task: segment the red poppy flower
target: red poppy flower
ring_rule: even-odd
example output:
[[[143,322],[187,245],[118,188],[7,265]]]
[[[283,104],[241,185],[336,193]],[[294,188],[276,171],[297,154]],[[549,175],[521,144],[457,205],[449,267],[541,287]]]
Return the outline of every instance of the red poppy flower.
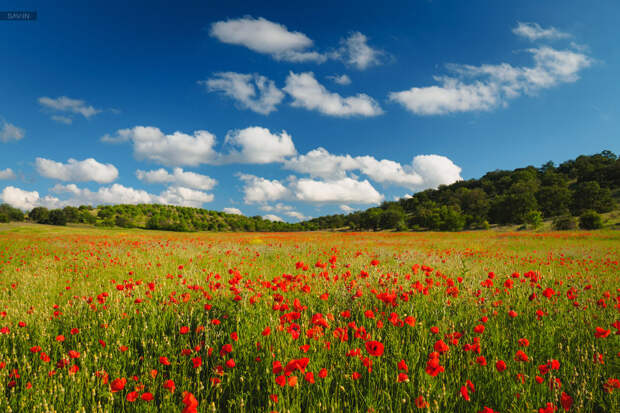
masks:
[[[123,390],[125,386],[127,380],[124,378],[119,378],[114,380],[110,383],[111,391],[114,393]]]
[[[384,345],[381,343],[377,341],[367,341],[365,344],[366,349],[368,353],[372,356],[379,357],[384,353]]]
[[[502,372],[507,369],[506,363],[502,360],[498,360],[495,365],[498,372]]]
[[[150,392],[146,392],[142,394],[141,397],[142,400],[145,401],[149,402],[153,400],[153,394],[149,393]]]
[[[134,402],[138,397],[138,392],[136,391],[131,391],[133,392],[129,392],[126,396],[126,400],[129,402]]]

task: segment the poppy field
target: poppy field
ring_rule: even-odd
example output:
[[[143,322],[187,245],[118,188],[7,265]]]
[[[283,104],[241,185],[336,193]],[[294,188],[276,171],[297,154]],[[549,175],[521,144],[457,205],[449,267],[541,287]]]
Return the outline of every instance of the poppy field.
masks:
[[[481,231],[458,233],[179,233],[133,230],[14,226],[0,231],[0,411],[145,412],[153,411],[350,412],[620,412],[620,233],[611,231],[546,233]]]

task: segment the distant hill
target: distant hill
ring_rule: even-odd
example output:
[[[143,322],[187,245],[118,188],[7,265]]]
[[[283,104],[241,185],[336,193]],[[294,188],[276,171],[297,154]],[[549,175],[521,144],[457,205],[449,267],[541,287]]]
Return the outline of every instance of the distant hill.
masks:
[[[249,217],[196,208],[154,204],[68,207],[52,210],[37,206],[27,214],[6,204],[0,205],[0,222],[28,220],[34,222],[58,225],[69,223],[82,223],[101,226],[183,231],[297,231],[338,229],[343,230],[430,230],[453,231],[484,228],[494,225],[524,225],[534,228],[540,225],[543,219],[554,219],[555,229],[570,229],[576,226],[578,217],[582,228],[597,228],[602,224],[598,214],[614,211],[620,199],[620,160],[613,152],[604,151],[599,154],[588,156],[584,155],[556,166],[550,161],[538,168],[530,166],[509,171],[499,170],[487,173],[482,178],[461,181],[416,193],[412,196],[354,213],[324,216],[297,223],[290,223],[270,221],[258,216]]]

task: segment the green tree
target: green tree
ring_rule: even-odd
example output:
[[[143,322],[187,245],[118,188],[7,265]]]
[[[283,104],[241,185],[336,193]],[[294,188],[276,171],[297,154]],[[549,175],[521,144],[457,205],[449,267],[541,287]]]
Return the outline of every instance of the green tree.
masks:
[[[63,210],[59,209],[54,209],[49,212],[48,223],[52,225],[64,226],[67,222],[67,220]]]
[[[49,215],[50,213],[48,209],[44,207],[35,207],[29,212],[28,217],[31,221],[39,223],[45,223],[48,221]]]
[[[579,227],[583,229],[599,229],[603,226],[601,217],[596,211],[590,210],[586,210],[580,215],[579,220]]]
[[[526,214],[525,218],[525,222],[530,228],[535,229],[539,228],[542,224],[543,221],[541,212],[536,210],[531,210]]]

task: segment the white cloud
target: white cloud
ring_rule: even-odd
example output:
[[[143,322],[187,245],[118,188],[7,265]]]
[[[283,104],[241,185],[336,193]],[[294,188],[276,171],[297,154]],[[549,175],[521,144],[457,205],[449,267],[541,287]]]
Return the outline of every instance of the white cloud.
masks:
[[[89,118],[94,115],[102,111],[86,104],[83,100],[70,98],[65,96],[62,96],[55,99],[48,97],[42,97],[38,98],[38,103],[48,109],[60,112],[64,112],[83,115],[85,118]],[[69,118],[63,117],[52,117],[54,120],[66,123],[70,123]]]
[[[278,180],[270,180],[252,175],[246,174],[238,174],[239,178],[244,182],[243,193],[244,191],[244,201],[247,203],[265,203],[286,198],[289,194],[289,190]]]
[[[70,194],[70,199],[61,202],[70,205],[76,205],[89,204],[93,205],[104,204],[149,204],[153,203],[197,207],[201,207],[203,203],[210,202],[214,199],[214,195],[205,193],[201,191],[183,187],[169,187],[158,195],[152,194],[146,191],[124,186],[120,184],[115,184],[105,187],[101,187],[96,191],[92,191],[86,188],[80,188],[74,184],[63,185],[58,184],[51,189],[56,193],[66,193]]]
[[[243,107],[258,113],[266,115],[276,110],[276,106],[282,101],[284,95],[275,85],[273,81],[257,74],[246,74],[231,72],[223,72],[219,73],[215,73],[213,77],[207,80],[198,82],[206,87],[209,92],[221,92],[238,102]]]
[[[224,43],[244,46],[256,52],[270,55],[277,60],[281,60],[293,62],[306,62],[311,61],[319,63],[326,61],[326,56],[315,51],[307,50],[313,46],[313,41],[303,33],[289,31],[284,25],[272,22],[263,18],[253,18],[249,16],[241,18],[212,23],[210,35]]]
[[[353,212],[355,209],[347,205],[343,204],[339,206],[340,210],[347,214]]]
[[[199,130],[190,135],[177,131],[168,135],[164,134],[159,128],[138,126],[131,129],[118,130],[115,136],[105,135],[101,140],[105,142],[113,142],[132,141],[135,159],[146,160],[169,166],[181,166],[185,165],[194,166],[212,162],[216,156],[213,146],[215,145],[215,136],[204,130]]]
[[[57,122],[69,125],[70,124],[72,124],[72,118],[58,115],[54,115],[50,117],[52,118],[51,119]]]
[[[344,74],[340,75],[327,76],[327,78],[340,85],[347,85],[351,84],[351,80],[348,75]]]
[[[291,185],[294,192],[294,197],[299,201],[315,203],[343,203],[341,202],[360,204],[376,204],[382,201],[384,197],[379,193],[375,189],[368,180],[360,181],[347,177],[333,181],[322,181],[304,178],[294,181]]]
[[[271,221],[280,222],[284,222],[284,220],[280,217],[276,215],[270,214],[266,214],[268,215],[265,215],[261,218]]]
[[[347,63],[354,66],[359,70],[363,70],[371,66],[380,64],[384,52],[378,49],[374,49],[367,44],[367,37],[363,34],[359,32],[352,32],[348,38],[341,40],[341,47],[336,53],[336,57],[338,57]]]
[[[443,156],[435,155],[420,155],[413,158],[411,165],[402,165],[397,162],[385,159],[379,160],[371,156],[333,155],[325,149],[320,147],[305,154],[288,159],[284,164],[284,168],[330,181],[339,180],[348,176],[351,171],[358,171],[367,176],[375,182],[405,187],[414,190],[418,190],[436,187],[441,184],[449,184],[461,179],[460,174],[461,168],[457,166],[449,159]]]
[[[66,164],[43,158],[37,157],[35,162],[37,171],[40,175],[48,178],[66,181],[76,181],[80,182],[89,181],[94,181],[100,183],[108,183],[114,181],[118,176],[118,170],[113,164],[103,164],[98,162],[94,159],[90,158],[80,161],[70,158]]]
[[[16,141],[21,139],[25,136],[24,130],[14,125],[3,120],[0,130],[0,142],[6,143],[12,140]]]
[[[330,92],[316,80],[312,72],[307,72],[299,74],[290,72],[286,80],[286,86],[283,90],[287,92],[294,99],[291,105],[297,107],[302,107],[311,110],[316,110],[326,115],[343,117],[354,116],[374,116],[381,115],[383,112],[378,103],[366,94],[360,94],[345,98],[337,93]]]
[[[37,191],[27,191],[11,186],[6,186],[0,194],[0,198],[5,203],[22,210],[30,210],[38,206],[42,206],[50,208],[56,208],[62,205],[61,201],[57,198],[48,196],[41,198]]]
[[[293,211],[295,210],[291,211],[288,211],[284,212],[284,214],[292,218],[294,218],[300,221],[307,220],[311,218],[311,217],[305,215],[297,211]]]
[[[532,41],[543,39],[547,39],[551,40],[556,39],[567,38],[571,35],[560,31],[554,27],[550,27],[545,29],[541,27],[538,23],[530,23],[518,22],[518,26],[512,30],[514,34],[524,37]]]
[[[244,215],[240,209],[232,207],[228,207],[223,209],[223,212],[230,214],[239,215]]]
[[[233,149],[227,154],[222,156],[221,162],[226,163],[248,163],[263,164],[275,162],[283,162],[286,157],[295,155],[297,153],[291,137],[284,130],[279,134],[272,134],[268,129],[260,127],[249,127],[244,129],[231,131],[226,135],[225,143],[239,149]]]
[[[3,170],[0,170],[0,180],[5,179],[3,180],[14,179],[17,177],[11,168],[7,168]]]
[[[469,65],[448,65],[449,69],[456,73],[459,77],[435,77],[440,84],[436,86],[422,87],[414,87],[408,90],[390,93],[389,99],[399,103],[412,112],[419,115],[439,115],[458,112],[485,111],[507,105],[509,100],[524,94],[533,94],[543,89],[547,89],[562,83],[575,82],[579,77],[579,72],[592,64],[592,60],[584,54],[566,50],[558,50],[548,47],[540,47],[527,50],[532,54],[535,64],[529,67],[517,67],[507,64],[473,66]],[[470,84],[464,79],[474,79]]]
[[[174,186],[179,186],[203,190],[210,190],[217,184],[216,180],[208,176],[192,172],[185,171],[181,168],[174,168],[172,174],[162,168],[161,169],[148,171],[138,170],[136,172],[136,177],[140,180],[149,183],[155,183],[170,184]]]

